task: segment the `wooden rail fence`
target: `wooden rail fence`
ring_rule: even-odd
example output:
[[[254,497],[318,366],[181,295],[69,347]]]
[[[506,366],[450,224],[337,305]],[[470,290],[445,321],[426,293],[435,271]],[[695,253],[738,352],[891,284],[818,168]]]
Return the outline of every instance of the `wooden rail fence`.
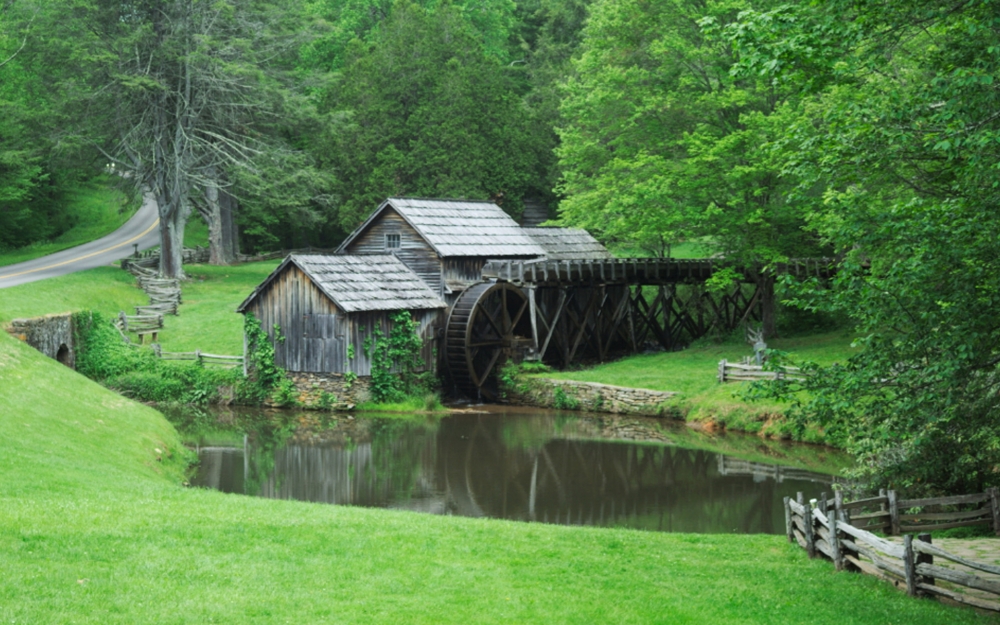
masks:
[[[998,505],[998,489],[993,488],[984,493],[938,498],[898,500],[894,491],[883,492],[878,496],[850,502],[843,501],[842,491],[837,491],[834,498],[828,500],[824,492],[819,500],[804,501],[801,491],[795,500],[785,496],[786,534],[789,541],[798,543],[811,557],[825,557],[833,561],[836,569],[868,573],[905,587],[910,596],[941,596],[976,607],[1000,612],[1000,579],[937,565],[935,557],[990,575],[1000,576],[1000,566],[970,560],[944,550],[934,545],[930,534],[904,534],[902,545],[870,533],[870,528],[913,532],[989,523],[1000,537],[1000,509]],[[900,515],[897,511],[930,507],[984,504],[988,505],[972,510],[945,512],[916,512]],[[880,508],[878,512],[851,515],[852,511],[874,508]],[[972,589],[974,593],[962,592],[960,588]],[[902,517],[915,523],[905,524]]]
[[[156,342],[159,330],[163,328],[163,314],[140,314],[131,316],[122,311],[119,313],[116,324],[120,331],[124,334],[128,332],[135,332],[139,339],[140,344],[142,344],[146,336],[150,336],[152,342]]]
[[[212,354],[196,350],[193,352],[165,352],[161,350],[159,345],[154,345],[153,348],[157,356],[163,360],[180,361],[193,361],[205,366],[216,366],[226,368],[242,367],[244,360],[243,356],[233,356]]]
[[[719,362],[718,373],[718,379],[719,383],[742,381],[754,381],[768,379],[801,379],[805,377],[799,368],[793,367],[784,367],[779,370],[767,370],[762,366],[743,363],[731,363],[724,359]]]

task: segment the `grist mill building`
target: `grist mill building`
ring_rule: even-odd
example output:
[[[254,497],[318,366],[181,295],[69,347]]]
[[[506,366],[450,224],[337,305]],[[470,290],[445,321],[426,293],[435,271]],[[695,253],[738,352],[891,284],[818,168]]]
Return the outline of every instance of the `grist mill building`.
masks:
[[[362,400],[372,363],[361,347],[377,326],[387,335],[394,311],[408,310],[418,322],[426,367],[435,370],[441,361],[468,391],[475,391],[514,350],[529,350],[532,334],[528,300],[522,290],[483,278],[483,269],[490,261],[518,261],[581,262],[585,259],[612,259],[607,250],[583,229],[522,227],[494,203],[483,201],[388,198],[343,243],[333,256],[290,256],[238,307],[238,312],[255,314],[274,342],[277,364],[287,370],[303,394],[311,396],[322,390],[347,399]],[[350,372],[359,377],[349,390],[344,388],[344,374]],[[461,307],[455,306],[471,288],[476,294]],[[450,322],[454,337],[447,337]],[[460,359],[468,361],[466,368],[459,365]]]

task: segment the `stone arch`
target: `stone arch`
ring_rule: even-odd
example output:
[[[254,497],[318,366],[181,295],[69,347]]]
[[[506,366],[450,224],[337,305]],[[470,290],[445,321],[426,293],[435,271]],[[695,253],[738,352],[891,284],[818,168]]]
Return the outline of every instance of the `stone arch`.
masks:
[[[72,352],[68,346],[64,343],[59,346],[56,357],[56,360],[67,367],[73,368],[73,357]]]

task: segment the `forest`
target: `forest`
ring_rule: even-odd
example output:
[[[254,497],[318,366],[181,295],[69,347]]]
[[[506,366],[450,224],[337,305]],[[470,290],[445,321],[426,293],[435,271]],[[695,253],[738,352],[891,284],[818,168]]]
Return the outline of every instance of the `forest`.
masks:
[[[860,355],[800,381],[771,385],[756,392],[800,399],[792,413],[824,424],[831,437],[858,454],[867,470],[906,485],[960,490],[998,482],[1000,332],[1000,5],[988,0],[835,0],[791,3],[766,0],[142,0],[4,0],[0,5],[0,248],[11,249],[52,238],[69,227],[60,200],[77,185],[113,167],[123,185],[150,190],[159,204],[165,274],[179,274],[185,223],[198,218],[208,224],[214,260],[225,264],[241,251],[336,245],[386,196],[491,198],[516,217],[527,201],[544,203],[559,224],[587,228],[602,241],[635,255],[670,256],[676,245],[696,241],[718,257],[765,266],[800,256],[836,256],[839,270],[833,281],[779,284],[783,304],[850,324]]]

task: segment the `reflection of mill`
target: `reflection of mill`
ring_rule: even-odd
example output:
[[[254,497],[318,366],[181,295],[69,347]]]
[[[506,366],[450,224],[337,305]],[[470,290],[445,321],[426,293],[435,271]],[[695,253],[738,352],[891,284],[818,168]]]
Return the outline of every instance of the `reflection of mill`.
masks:
[[[441,429],[439,440],[439,483],[456,513],[469,516],[485,516],[552,523],[607,526],[624,526],[665,531],[730,532],[780,532],[782,522],[781,497],[804,487],[799,480],[820,477],[784,474],[783,481],[753,479],[752,474],[725,474],[719,471],[719,456],[710,452],[668,446],[544,437],[532,441],[530,435],[519,445],[503,435],[497,420],[487,417],[469,421],[456,421]]]
[[[379,507],[392,507],[432,513],[580,525],[621,526],[663,531],[767,533],[783,532],[782,497],[808,488],[809,482],[828,481],[826,476],[721,456],[707,451],[623,440],[592,439],[594,430],[609,425],[609,420],[559,419],[552,417],[482,416],[445,418],[433,428],[399,422],[365,429],[361,441],[343,436],[336,440],[291,442],[265,457],[250,447],[250,465],[264,461],[266,465],[243,469],[245,474],[260,473],[261,481],[246,481],[247,487],[266,497]],[[202,454],[205,484],[233,492],[242,488],[221,483],[248,457],[235,449],[217,459]],[[622,435],[637,436],[641,423],[616,423]]]

